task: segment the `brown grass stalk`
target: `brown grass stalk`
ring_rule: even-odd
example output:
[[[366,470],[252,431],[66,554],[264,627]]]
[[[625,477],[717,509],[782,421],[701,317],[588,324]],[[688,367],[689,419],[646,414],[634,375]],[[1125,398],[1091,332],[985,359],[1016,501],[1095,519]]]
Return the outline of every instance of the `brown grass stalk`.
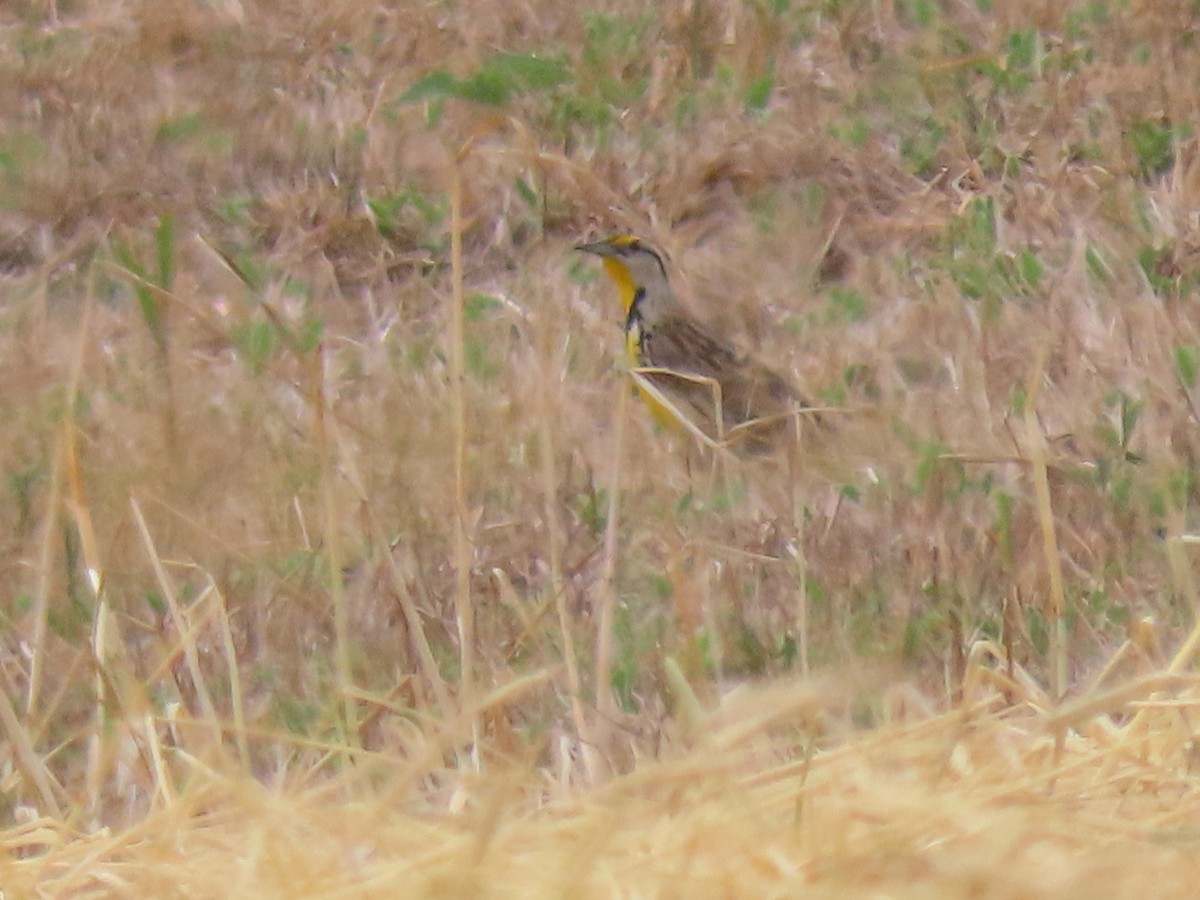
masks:
[[[218,610],[218,619],[221,644],[225,659],[227,676],[229,680],[229,699],[232,721],[231,726],[239,760],[243,768],[249,769],[251,764],[247,733],[247,722],[244,698],[245,692],[230,620],[227,601],[216,584],[211,579],[207,588],[214,593]]]
[[[613,626],[617,600],[615,578],[618,556],[619,522],[626,423],[629,415],[629,387],[623,379],[618,379],[615,393],[610,473],[608,482],[609,490],[603,545],[603,568],[598,584],[597,620],[595,642],[595,666],[594,681],[597,707],[602,715],[610,716],[617,710],[612,689]]]
[[[1046,362],[1049,354],[1049,344],[1043,344],[1031,368],[1026,382],[1025,433],[1030,459],[1030,474],[1033,482],[1037,515],[1049,585],[1047,616],[1050,627],[1050,657],[1047,668],[1051,674],[1051,690],[1056,701],[1061,700],[1065,694],[1068,682],[1068,652],[1062,567],[1050,493],[1045,439],[1037,414],[1038,400],[1041,394]]]
[[[348,747],[356,747],[359,743],[357,708],[353,698],[354,681],[351,660],[351,643],[346,593],[344,584],[340,503],[337,499],[334,443],[330,433],[334,425],[326,380],[325,351],[322,345],[309,357],[308,374],[312,407],[313,436],[320,463],[320,496],[323,519],[325,554],[327,559],[335,638],[335,668],[343,720],[343,731]]]
[[[41,808],[56,820],[63,820],[63,810],[56,796],[54,780],[43,759],[36,751],[34,737],[16,715],[13,702],[17,699],[10,694],[9,685],[0,680],[0,723],[11,744],[16,765],[26,779],[34,786]]]
[[[211,723],[214,744],[220,744],[217,711],[199,663],[199,652],[196,646],[197,633],[192,621],[191,610],[185,610],[180,604],[171,580],[155,547],[154,542],[136,499],[131,497],[130,503],[135,523],[171,617],[172,623],[180,637],[181,646],[190,680],[190,686],[199,704],[199,711],[205,720]]]
[[[340,467],[357,495],[358,502],[365,515],[375,556],[384,562],[391,587],[398,599],[406,627],[410,645],[416,656],[422,683],[432,695],[442,715],[451,712],[451,697],[433,654],[423,621],[408,585],[400,569],[392,549],[388,544],[354,456],[339,433],[338,447]]]
[[[554,432],[554,423],[558,420],[551,400],[554,395],[549,389],[542,388],[538,430],[541,460],[541,487],[547,536],[550,588],[557,617],[567,684],[568,701],[575,730],[590,776],[596,780],[593,742],[584,705],[583,687],[575,641],[575,633],[562,572],[562,543],[559,511],[560,495],[557,462],[559,451]],[[562,364],[554,356],[553,330],[547,326],[542,329],[541,366],[543,381],[549,383]],[[542,307],[545,308],[545,298],[541,297]]]
[[[454,469],[454,540],[455,584],[454,605],[459,644],[460,674],[460,705],[463,710],[473,709],[475,700],[475,616],[470,587],[472,561],[471,544],[467,529],[470,516],[468,502],[468,474],[466,462],[465,340],[462,231],[464,226],[462,207],[462,164],[471,152],[472,144],[466,144],[449,168],[451,300],[450,363]],[[472,722],[472,765],[479,766],[479,724]]]

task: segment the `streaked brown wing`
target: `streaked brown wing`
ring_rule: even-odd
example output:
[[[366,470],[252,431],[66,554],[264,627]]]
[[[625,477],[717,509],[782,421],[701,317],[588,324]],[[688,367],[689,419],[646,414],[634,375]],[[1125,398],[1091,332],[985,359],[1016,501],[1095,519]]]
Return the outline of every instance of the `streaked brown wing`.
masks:
[[[729,346],[686,318],[670,317],[662,320],[643,339],[643,355],[648,366],[715,381],[720,385],[724,429],[726,433],[736,426],[759,419],[770,420],[752,429],[754,438],[765,438],[768,433],[787,425],[784,416],[798,406],[806,405],[784,379],[764,366],[741,357]],[[712,385],[662,373],[650,376],[656,385],[670,394],[681,398],[701,414],[703,421],[697,423],[711,432],[716,418]]]

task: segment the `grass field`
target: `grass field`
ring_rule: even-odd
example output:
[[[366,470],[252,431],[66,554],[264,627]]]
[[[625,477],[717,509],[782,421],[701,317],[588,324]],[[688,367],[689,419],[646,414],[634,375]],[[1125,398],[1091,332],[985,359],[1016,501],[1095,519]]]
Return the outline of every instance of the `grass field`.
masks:
[[[1195,733],[1200,353],[1200,5],[1182,0],[941,0],[561,3],[45,0],[0,7],[0,612],[3,616],[0,887],[5,896],[967,896],[1192,896],[1200,873],[1200,774]],[[665,251],[676,289],[699,316],[785,373],[825,410],[775,455],[744,459],[656,429],[621,364],[620,310],[610,283],[573,245],[618,231],[634,232]]]

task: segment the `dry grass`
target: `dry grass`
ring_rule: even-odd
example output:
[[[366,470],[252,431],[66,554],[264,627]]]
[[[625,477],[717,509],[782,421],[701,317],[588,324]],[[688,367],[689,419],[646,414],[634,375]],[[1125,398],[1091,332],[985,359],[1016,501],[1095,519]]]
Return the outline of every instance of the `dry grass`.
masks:
[[[524,762],[491,767],[483,776],[460,776],[458,795],[414,813],[401,809],[422,791],[415,768],[398,757],[363,759],[356,772],[315,784],[301,774],[281,789],[215,773],[185,755],[178,760],[187,785],[126,830],[85,834],[51,819],[32,820],[5,833],[12,859],[2,869],[7,890],[54,895],[336,896],[605,896],[630,894],[708,896],[1139,896],[1152,876],[1155,896],[1188,896],[1195,882],[1196,790],[1183,762],[1191,742],[1178,709],[1157,709],[1138,725],[1108,730],[1096,723],[1059,741],[1032,716],[1001,715],[987,702],[957,715],[885,726],[806,760],[780,762],[795,753],[795,741],[770,730],[807,721],[822,711],[826,691],[793,684],[730,701],[695,749],[672,752],[601,788],[581,790]]]
[[[1191,3],[1095,2],[672,3],[655,11],[619,0],[591,13],[560,4],[63,2],[0,11],[0,571],[4,572],[3,763],[8,821],[0,882],[12,894],[363,895],[577,894],[1026,896],[1077,893],[1188,895],[1195,878],[1194,676],[1197,326],[1198,51]],[[801,435],[801,464],[717,457],[654,429],[614,367],[616,302],[571,244],[616,229],[637,231],[667,251],[682,295],[829,405],[830,430]]]

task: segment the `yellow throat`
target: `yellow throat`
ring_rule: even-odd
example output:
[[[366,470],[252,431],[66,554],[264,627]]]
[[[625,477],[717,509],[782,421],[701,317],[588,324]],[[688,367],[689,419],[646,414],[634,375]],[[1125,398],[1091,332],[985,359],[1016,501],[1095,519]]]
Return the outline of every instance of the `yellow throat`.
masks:
[[[669,288],[661,260],[657,254],[631,235],[620,234],[601,241],[578,246],[574,249],[600,256],[604,269],[616,286],[624,317],[625,349],[629,364],[635,368],[649,364],[642,353],[642,341],[645,325],[639,305],[647,295],[648,284],[640,282],[626,260],[637,261],[638,266],[656,280],[657,294],[669,294]],[[647,390],[644,384],[638,383],[638,392],[660,425],[673,429],[681,428],[678,415]]]
[[[636,297],[639,286],[635,281],[628,267],[616,257],[607,256],[602,259],[603,268],[617,286],[623,313],[628,316]]]

